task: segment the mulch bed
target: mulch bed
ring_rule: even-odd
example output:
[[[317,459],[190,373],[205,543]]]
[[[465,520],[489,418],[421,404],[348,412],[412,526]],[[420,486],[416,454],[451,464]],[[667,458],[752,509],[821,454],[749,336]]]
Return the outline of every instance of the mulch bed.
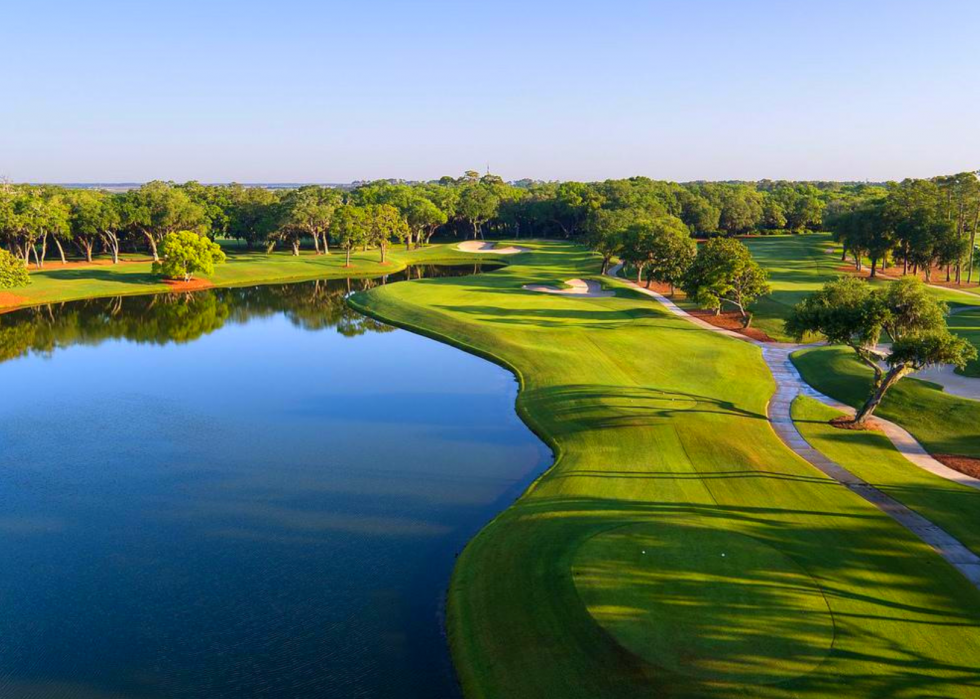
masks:
[[[870,431],[881,432],[883,431],[880,424],[872,418],[868,420],[862,425],[855,424],[852,416],[839,416],[829,421],[829,424],[836,428],[840,429],[858,431]]]
[[[28,298],[8,292],[0,292],[0,306],[21,305],[29,302]]]
[[[980,283],[975,281],[971,283],[963,282],[959,284],[954,281],[946,282],[945,277],[945,269],[937,270],[933,271],[933,279],[927,283],[934,286],[952,289],[973,290],[980,288]],[[901,265],[892,265],[887,270],[877,269],[877,276],[893,280],[903,277]],[[870,278],[870,267],[866,266],[860,271],[856,270],[852,264],[844,264],[837,267],[838,271],[865,278]],[[916,276],[925,282],[925,276],[921,272]],[[908,276],[913,276],[910,271]]]
[[[752,327],[746,328],[742,327],[742,316],[737,312],[724,312],[719,315],[715,315],[714,311],[706,310],[697,309],[693,310],[688,310],[689,314],[720,328],[737,332],[751,339],[761,342],[778,342],[763,331]]]
[[[980,459],[948,454],[933,454],[934,458],[950,468],[972,477],[980,478]]]
[[[203,290],[213,288],[213,283],[206,279],[193,279],[189,281],[164,280],[164,282],[171,290],[179,292],[186,292]]]

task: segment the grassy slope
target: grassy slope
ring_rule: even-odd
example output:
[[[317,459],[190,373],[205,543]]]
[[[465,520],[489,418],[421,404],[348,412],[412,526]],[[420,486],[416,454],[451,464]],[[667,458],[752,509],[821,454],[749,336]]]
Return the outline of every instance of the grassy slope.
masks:
[[[227,263],[217,266],[214,275],[208,279],[216,286],[232,286],[287,281],[300,281],[325,277],[376,276],[401,270],[408,264],[432,262],[472,262],[475,256],[486,262],[493,261],[493,255],[476,255],[461,253],[451,245],[434,245],[421,250],[407,252],[398,247],[390,250],[388,264],[381,266],[378,251],[357,252],[353,255],[351,268],[344,268],[345,257],[340,250],[328,256],[317,256],[307,250],[297,257],[284,252],[269,254],[229,249]],[[151,262],[129,262],[117,265],[72,266],[60,269],[60,263],[49,260],[43,270],[31,272],[31,286],[5,290],[21,299],[14,303],[5,303],[0,297],[0,310],[18,306],[99,297],[161,292],[170,289],[151,270]]]
[[[763,414],[774,386],[757,348],[697,329],[619,284],[616,299],[573,299],[522,291],[526,282],[553,283],[598,272],[598,263],[582,250],[543,242],[503,270],[479,276],[391,285],[354,298],[355,304],[379,316],[481,353],[515,369],[523,381],[517,410],[558,452],[558,461],[532,488],[477,536],[461,555],[448,593],[451,645],[464,688],[469,697],[742,697],[767,698],[975,696],[979,688],[980,593],[909,533],[790,453],[775,436]],[[652,638],[648,649],[624,650],[643,636]],[[760,684],[760,678],[779,679],[779,684]]]
[[[828,457],[945,529],[974,551],[980,554],[980,491],[948,481],[915,466],[899,453],[884,435],[872,432],[858,432],[834,428],[827,422],[841,413],[813,399],[801,396],[792,405],[792,414],[798,428],[809,443]]]
[[[824,234],[809,234],[796,236],[774,236],[743,239],[755,259],[769,272],[772,293],[753,304],[753,324],[774,338],[787,341],[792,339],[783,331],[784,322],[794,305],[827,282],[843,273],[838,269],[842,264],[838,255],[831,254],[831,236]]]
[[[932,453],[948,453],[980,458],[980,401],[967,400],[945,393],[933,384],[911,378],[904,378],[890,390],[879,408],[878,414],[905,427]],[[870,391],[872,372],[855,358],[851,350],[840,347],[821,347],[799,351],[792,356],[792,360],[804,379],[817,390],[840,401],[856,407],[863,403]]]

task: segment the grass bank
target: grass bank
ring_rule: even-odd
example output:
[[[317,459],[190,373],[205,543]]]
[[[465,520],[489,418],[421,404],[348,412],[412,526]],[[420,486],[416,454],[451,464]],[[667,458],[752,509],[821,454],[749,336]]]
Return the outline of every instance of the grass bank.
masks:
[[[211,285],[220,287],[309,280],[323,278],[379,276],[400,271],[410,264],[445,263],[497,262],[501,258],[490,254],[475,255],[458,252],[453,244],[440,244],[409,252],[398,246],[390,250],[387,264],[381,265],[377,250],[353,253],[351,268],[344,267],[345,257],[341,250],[328,255],[317,255],[305,250],[299,257],[283,252],[266,253],[250,252],[233,247],[227,250],[228,262],[217,266],[213,275],[207,278]],[[117,265],[102,264],[62,266],[59,262],[49,260],[43,270],[31,271],[31,285],[7,290],[0,294],[0,311],[24,306],[92,298],[164,292],[172,289],[151,271],[151,261],[127,261]]]
[[[980,401],[969,400],[945,393],[935,384],[907,377],[890,389],[876,413],[904,427],[932,454],[949,454],[980,458]],[[865,401],[870,391],[873,376],[872,371],[856,359],[852,350],[841,347],[819,347],[795,352],[791,359],[806,381],[819,391],[851,406],[858,407]]]
[[[882,696],[974,697],[980,687],[980,593],[908,531],[789,452],[771,430],[764,409],[775,387],[756,347],[700,330],[615,280],[616,298],[570,298],[524,291],[526,283],[558,284],[569,278],[598,278],[599,262],[579,247],[521,241],[533,251],[513,257],[506,269],[473,277],[419,281],[379,288],[353,298],[355,306],[386,320],[449,341],[513,368],[522,379],[517,410],[556,451],[557,462],[511,507],[486,527],[461,554],[450,585],[448,626],[454,659],[467,697],[664,697],[800,699]]]

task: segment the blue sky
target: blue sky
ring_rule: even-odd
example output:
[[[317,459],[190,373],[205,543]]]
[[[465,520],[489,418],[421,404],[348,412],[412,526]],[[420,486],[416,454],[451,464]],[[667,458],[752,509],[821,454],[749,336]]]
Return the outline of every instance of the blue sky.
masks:
[[[969,0],[822,2],[739,0],[560,2],[312,2],[300,1],[38,2],[4,3],[0,31],[4,60],[0,75],[0,175],[16,181],[139,181],[153,178],[212,181],[345,181],[386,177],[421,179],[489,167],[506,178],[595,179],[641,175],[666,179],[890,179],[980,168],[980,2]]]

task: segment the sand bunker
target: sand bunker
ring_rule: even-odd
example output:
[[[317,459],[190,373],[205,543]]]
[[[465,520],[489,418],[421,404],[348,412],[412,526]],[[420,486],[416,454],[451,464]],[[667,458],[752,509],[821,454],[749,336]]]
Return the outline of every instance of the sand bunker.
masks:
[[[567,288],[561,288],[545,285],[524,285],[524,289],[532,291],[574,297],[595,298],[615,296],[615,292],[611,290],[603,290],[602,286],[597,282],[588,280],[576,279],[566,280]]]
[[[530,251],[525,247],[512,246],[497,248],[495,242],[478,241],[474,240],[460,243],[457,247],[457,249],[464,252],[475,253],[515,254],[521,253]]]

